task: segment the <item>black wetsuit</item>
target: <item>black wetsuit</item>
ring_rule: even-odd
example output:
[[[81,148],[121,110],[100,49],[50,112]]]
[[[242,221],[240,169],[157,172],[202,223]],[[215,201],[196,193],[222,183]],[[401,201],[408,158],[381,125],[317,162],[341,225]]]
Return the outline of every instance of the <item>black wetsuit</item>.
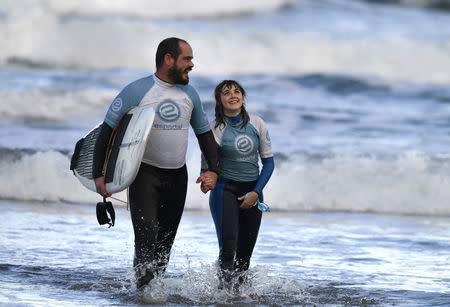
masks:
[[[187,188],[187,171],[186,166],[176,169],[162,169],[146,164],[142,164],[135,180],[129,188],[130,202],[130,208],[135,237],[135,253],[134,264],[138,271],[141,277],[138,281],[138,287],[154,278],[154,275],[163,273],[169,261],[170,250],[173,244],[174,240],[184,207]]]
[[[134,264],[136,268],[138,288],[144,285],[164,270],[169,260],[170,252],[183,211],[187,188],[187,174],[185,161],[189,125],[193,128],[203,154],[207,157],[209,170],[218,173],[217,160],[217,147],[197,93],[191,86],[176,85],[167,83],[153,75],[138,80],[125,87],[114,100],[109,109],[96,144],[94,155],[93,179],[103,176],[102,171],[107,144],[113,129],[118,123],[123,114],[132,107],[147,105],[153,106],[155,115],[144,155],[137,177],[129,188],[130,206],[135,238],[135,251]]]

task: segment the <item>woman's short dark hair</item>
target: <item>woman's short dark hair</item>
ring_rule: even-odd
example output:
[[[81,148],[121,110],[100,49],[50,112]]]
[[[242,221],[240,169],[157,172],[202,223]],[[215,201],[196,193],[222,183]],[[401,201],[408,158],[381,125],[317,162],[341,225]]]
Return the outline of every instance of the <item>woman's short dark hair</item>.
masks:
[[[164,62],[164,57],[167,53],[169,54],[176,60],[181,53],[182,52],[180,46],[179,47],[179,42],[183,42],[187,44],[188,44],[185,40],[174,37],[169,38],[165,39],[159,43],[156,54],[155,60],[156,64],[156,68],[159,69],[162,65]]]
[[[224,80],[218,84],[214,90],[214,94],[216,103],[215,108],[215,128],[222,124],[226,125],[225,124],[224,119],[224,114],[223,105],[221,99],[221,93],[223,88],[225,87],[229,89],[234,85],[238,89],[239,89],[244,100],[246,96],[246,93],[244,89],[237,81],[233,80]],[[245,108],[244,101],[241,108],[241,112],[243,121],[241,128],[243,128],[247,124],[249,120],[249,116]]]

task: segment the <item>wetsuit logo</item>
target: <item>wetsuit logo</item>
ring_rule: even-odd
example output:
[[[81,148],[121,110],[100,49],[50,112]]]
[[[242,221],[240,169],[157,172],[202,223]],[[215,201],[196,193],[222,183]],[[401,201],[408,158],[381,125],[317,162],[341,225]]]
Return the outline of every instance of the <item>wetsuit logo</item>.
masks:
[[[113,102],[111,106],[112,111],[117,112],[121,110],[123,103],[121,98],[119,97],[117,98],[116,98]]]
[[[166,122],[172,122],[178,120],[180,116],[180,109],[178,105],[174,102],[169,100],[165,100],[158,105],[157,110],[156,112],[161,119]]]
[[[239,135],[235,140],[235,147],[238,152],[245,155],[251,153],[253,149],[254,145],[252,140],[251,139],[251,138],[246,135]]]
[[[271,143],[271,141],[268,131],[266,133],[266,139],[268,143]]]

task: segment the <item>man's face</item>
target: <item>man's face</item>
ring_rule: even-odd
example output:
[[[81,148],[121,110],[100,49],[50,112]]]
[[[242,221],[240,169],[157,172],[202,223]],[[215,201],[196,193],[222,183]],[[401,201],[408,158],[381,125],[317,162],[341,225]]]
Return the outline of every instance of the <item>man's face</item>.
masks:
[[[169,75],[173,82],[177,84],[181,84],[185,85],[189,83],[189,78],[188,74],[194,66],[193,61],[192,63],[193,57],[193,52],[191,46],[183,42],[180,42],[179,44],[181,51],[181,53],[176,60],[173,65],[169,70]]]

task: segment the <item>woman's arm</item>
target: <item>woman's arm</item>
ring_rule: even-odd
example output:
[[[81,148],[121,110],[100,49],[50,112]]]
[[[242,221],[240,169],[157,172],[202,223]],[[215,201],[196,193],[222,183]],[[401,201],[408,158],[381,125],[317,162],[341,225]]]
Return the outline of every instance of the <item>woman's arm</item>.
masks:
[[[274,161],[273,157],[270,157],[266,158],[261,158],[263,166],[259,177],[254,189],[252,190],[255,192],[260,196],[262,193],[262,191],[269,180],[273,172],[274,168]]]

